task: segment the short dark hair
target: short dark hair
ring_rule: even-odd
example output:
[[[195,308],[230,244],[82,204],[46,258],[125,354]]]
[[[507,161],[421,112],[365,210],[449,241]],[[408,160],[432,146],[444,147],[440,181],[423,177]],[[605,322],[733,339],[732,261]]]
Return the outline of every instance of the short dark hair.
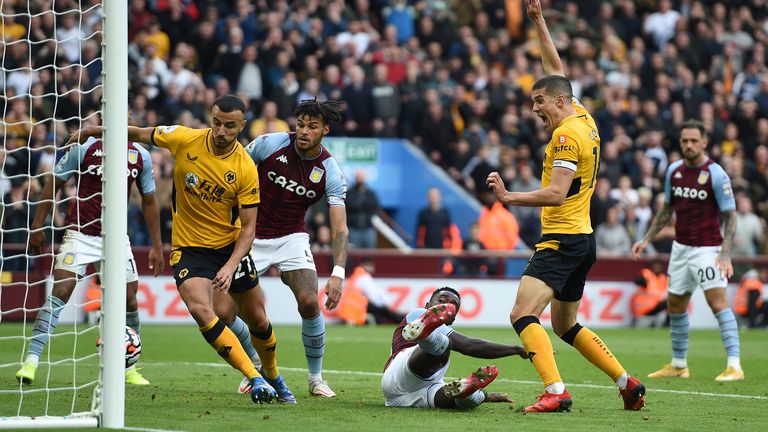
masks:
[[[225,94],[216,98],[213,105],[218,107],[222,112],[228,113],[236,110],[241,111],[244,115],[246,112],[246,107],[244,102],[238,96],[230,94]]]
[[[563,76],[559,75],[548,75],[537,80],[532,89],[535,90],[544,89],[546,93],[552,96],[558,96],[563,95],[570,99],[573,97],[573,92],[571,84],[569,80]]]
[[[321,102],[316,98],[303,100],[297,105],[294,111],[294,116],[298,118],[303,116],[307,116],[311,118],[320,118],[327,124],[338,122],[341,120],[341,115],[347,107],[343,101],[333,99]]]
[[[700,131],[702,138],[707,138],[707,134],[703,122],[699,120],[695,119],[688,119],[682,123],[680,130],[687,129],[697,129]]]
[[[440,293],[441,292],[448,292],[453,294],[457,296],[457,297],[461,302],[461,297],[458,291],[452,288],[447,286],[443,286],[443,287],[438,288],[431,294],[430,299],[434,297]]]

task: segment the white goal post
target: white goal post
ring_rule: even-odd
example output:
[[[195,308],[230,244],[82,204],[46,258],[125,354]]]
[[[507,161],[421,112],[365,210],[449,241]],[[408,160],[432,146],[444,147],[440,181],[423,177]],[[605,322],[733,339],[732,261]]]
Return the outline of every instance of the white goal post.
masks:
[[[74,340],[74,347],[70,347],[71,358],[51,360],[50,347],[46,348],[45,371],[39,371],[33,386],[25,386],[11,381],[23,358],[31,339],[29,314],[33,315],[43,308],[26,306],[30,292],[30,251],[10,257],[25,261],[27,274],[24,282],[8,281],[3,265],[7,260],[0,255],[0,268],[3,278],[0,288],[0,299],[12,290],[22,290],[23,306],[7,306],[0,301],[0,325],[9,315],[23,316],[21,324],[9,324],[6,328],[20,328],[16,335],[0,332],[0,429],[33,429],[97,427],[125,428],[125,348],[124,343],[126,299],[125,275],[127,224],[127,186],[126,167],[128,163],[126,148],[128,113],[128,6],[125,0],[75,0],[68,2],[47,2],[44,12],[36,15],[30,1],[14,10],[0,4],[4,28],[11,32],[14,21],[28,23],[39,18],[53,19],[53,29],[64,15],[80,17],[75,23],[81,35],[66,40],[80,45],[81,54],[94,34],[82,36],[83,15],[102,12],[101,56],[102,66],[101,78],[102,96],[101,103],[104,145],[102,187],[102,225],[103,247],[101,269],[102,303],[99,323],[100,337],[103,342],[98,364],[88,364],[96,355],[96,329],[75,324],[74,330],[62,336]],[[29,101],[30,114],[35,99],[50,96],[32,92],[33,82],[31,77],[23,95],[5,92],[10,73],[17,72],[34,77],[44,69],[53,70],[54,82],[57,78],[58,63],[37,67],[32,64],[32,48],[36,44],[53,44],[53,58],[65,47],[58,34],[46,34],[42,43],[29,24],[13,42],[6,42],[0,34],[0,58],[1,62],[0,79],[2,110],[0,161],[0,222],[3,222],[4,209],[10,205],[9,199],[3,199],[11,180],[1,169],[5,168],[7,128],[19,123],[6,122],[6,111],[15,98]],[[84,381],[80,377],[65,388],[59,383],[48,385],[56,367],[67,369],[76,377],[83,364],[99,377]],[[70,413],[49,415],[49,400],[51,396],[63,392],[73,393]],[[26,45],[30,62],[6,69],[6,54],[14,43]],[[33,214],[30,204],[34,204],[33,193],[28,185],[23,199],[29,212],[26,229],[15,229],[29,234]],[[93,87],[85,90],[78,85],[66,91],[82,98],[91,94]],[[30,173],[28,164],[27,182],[42,177],[53,182],[51,173]],[[66,120],[54,116],[46,119],[54,130]],[[86,65],[83,59],[79,65],[73,63],[62,66],[83,73]],[[31,409],[23,405],[26,400],[35,397],[42,399]],[[83,398],[84,393],[90,394],[89,408],[76,398]],[[78,6],[64,11],[57,9],[64,3]],[[38,123],[29,115],[30,131]],[[62,96],[56,87],[55,101]],[[66,140],[59,135],[56,141],[60,144]],[[6,247],[0,235],[0,247]],[[84,118],[74,118],[82,125]],[[13,353],[8,352],[18,346],[19,350]],[[26,8],[26,14],[19,12],[20,8]],[[82,303],[69,306],[80,308]],[[64,350],[58,347],[57,356]]]

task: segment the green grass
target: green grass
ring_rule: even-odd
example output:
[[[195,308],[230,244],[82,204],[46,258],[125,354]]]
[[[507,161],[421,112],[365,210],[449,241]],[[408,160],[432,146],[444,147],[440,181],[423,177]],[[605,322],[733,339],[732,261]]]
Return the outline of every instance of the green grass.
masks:
[[[357,328],[329,326],[324,376],[340,396],[334,399],[311,398],[307,392],[305,364],[299,327],[276,327],[281,370],[298,399],[298,406],[256,406],[235,391],[241,375],[220,360],[192,325],[188,326],[143,326],[143,352],[140,365],[152,385],[144,388],[129,386],[126,391],[126,427],[193,431],[226,430],[303,431],[382,431],[419,430],[426,425],[445,424],[440,430],[567,430],[571,431],[634,430],[713,430],[764,431],[768,420],[768,331],[758,330],[741,333],[742,363],[748,379],[733,383],[717,383],[713,379],[725,366],[725,354],[717,331],[694,331],[691,335],[689,358],[691,379],[644,380],[648,388],[647,406],[642,412],[625,412],[612,382],[560,339],[553,339],[560,370],[574,400],[572,413],[524,415],[517,410],[532,401],[542,389],[532,364],[519,358],[498,359],[501,375],[488,389],[507,392],[517,404],[486,404],[470,412],[385,408],[379,388],[380,373],[388,355],[393,327]],[[598,332],[629,372],[641,377],[669,361],[670,349],[668,330],[624,330],[601,330]],[[88,410],[92,388],[86,388],[73,396],[73,392],[25,392],[21,415],[41,415],[47,399],[49,415],[67,414],[74,402],[75,410]],[[4,392],[18,388],[14,375],[21,357],[21,341],[0,340],[0,417],[16,415],[20,395]],[[74,367],[71,363],[53,367],[50,385],[70,385],[76,373],[78,384],[95,378],[96,361],[93,357]],[[463,329],[466,334],[511,343],[520,343],[512,328],[504,329]],[[448,376],[460,377],[489,361],[454,355]],[[64,335],[53,338],[53,360],[71,358],[72,337]],[[80,338],[77,351],[86,354],[93,353],[96,336],[92,333]],[[21,325],[4,323],[0,328],[0,337],[21,333]],[[40,366],[35,384],[27,389],[40,390],[49,367]]]

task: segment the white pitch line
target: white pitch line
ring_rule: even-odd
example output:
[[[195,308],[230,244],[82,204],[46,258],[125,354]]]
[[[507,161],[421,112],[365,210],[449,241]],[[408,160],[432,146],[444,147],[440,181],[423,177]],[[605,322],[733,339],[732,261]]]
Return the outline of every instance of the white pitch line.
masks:
[[[690,395],[696,396],[715,397],[743,399],[768,400],[767,396],[703,392],[656,388],[652,387],[649,391],[652,393],[664,393]],[[232,367],[227,364],[223,363],[187,362],[175,362],[171,363],[163,362],[146,362],[150,364],[165,366],[170,366],[185,365],[207,367]],[[377,372],[359,371],[323,370],[323,373],[347,375],[352,375],[376,377],[380,377],[384,374]],[[612,390],[617,388],[615,386],[611,386],[591,384],[568,383],[568,387],[577,387]],[[496,382],[505,382],[514,384],[533,385],[542,386],[541,381],[517,380],[498,378]],[[279,367],[279,369],[295,372],[307,372],[306,368]],[[455,379],[447,377],[445,379]]]
[[[151,428],[133,427],[124,427],[123,430],[137,431],[148,432],[186,432],[182,430],[177,430],[155,429]]]

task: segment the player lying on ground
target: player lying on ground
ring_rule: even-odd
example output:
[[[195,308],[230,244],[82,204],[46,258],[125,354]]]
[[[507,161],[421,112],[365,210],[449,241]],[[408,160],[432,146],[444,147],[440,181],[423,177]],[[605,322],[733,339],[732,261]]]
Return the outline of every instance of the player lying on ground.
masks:
[[[386,406],[455,409],[472,409],[485,402],[512,402],[505,393],[486,392],[482,390],[498,376],[498,367],[491,365],[481,367],[467,377],[445,384],[443,378],[448,369],[451,350],[471,357],[489,359],[518,355],[525,359],[527,355],[522,347],[491,342],[466,336],[450,328],[461,306],[460,294],[450,287],[442,287],[434,291],[424,309],[417,309],[409,313],[393,333],[391,355],[386,364],[381,384]]]

